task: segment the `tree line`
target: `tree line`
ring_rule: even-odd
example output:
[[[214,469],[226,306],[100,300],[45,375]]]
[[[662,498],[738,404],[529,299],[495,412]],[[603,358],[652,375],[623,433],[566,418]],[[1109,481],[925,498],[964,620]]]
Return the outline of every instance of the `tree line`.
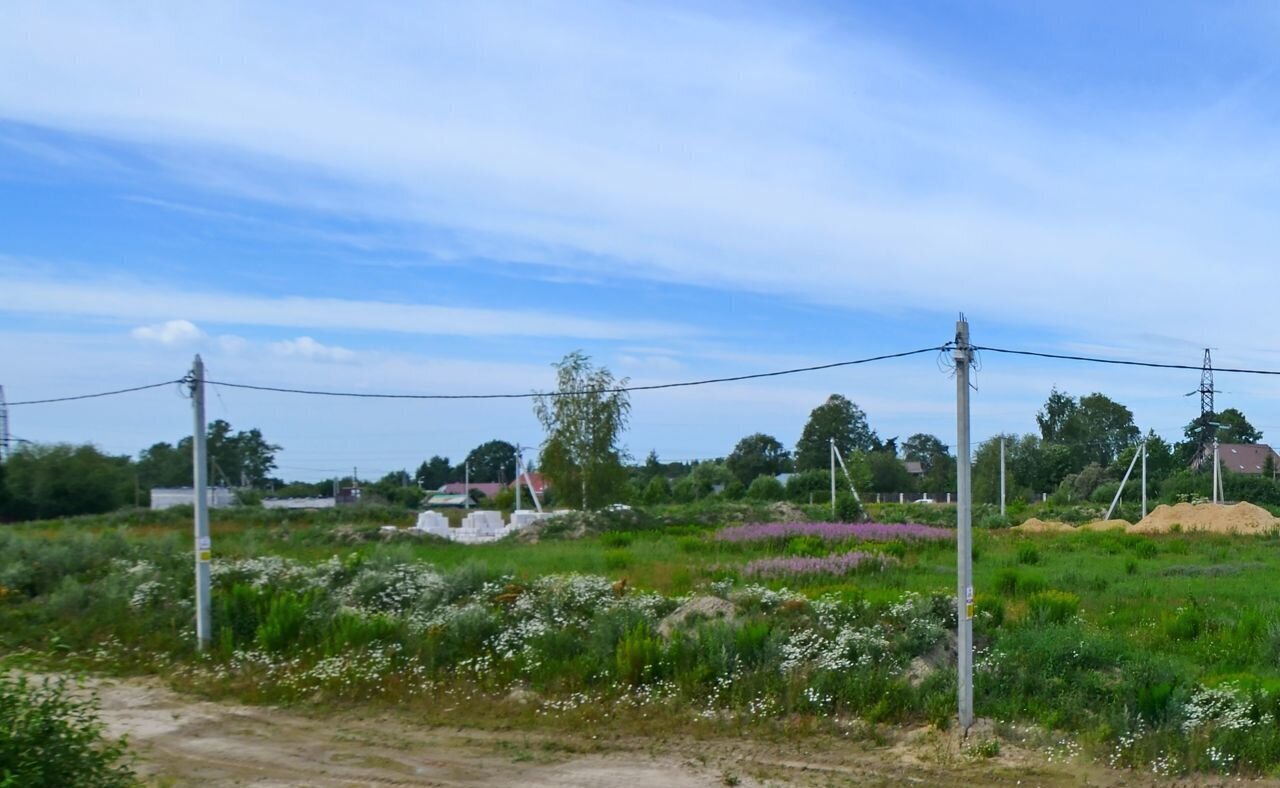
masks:
[[[642,463],[632,461],[621,442],[631,415],[626,383],[578,351],[556,363],[557,388],[534,397],[534,414],[546,432],[536,466],[549,481],[555,506],[591,508],[617,502],[655,505],[711,498],[826,502],[830,497],[829,446],[834,442],[858,491],[936,495],[955,490],[956,459],[948,444],[934,434],[916,433],[899,442],[897,436],[881,439],[857,404],[842,394],[833,394],[810,413],[792,449],[773,435],[758,432],[743,436],[726,456],[706,461],[663,462],[652,450]],[[1208,494],[1208,475],[1192,473],[1189,466],[1199,450],[1214,437],[1225,443],[1258,443],[1264,436],[1235,408],[1195,418],[1185,427],[1183,440],[1172,444],[1149,432],[1144,439],[1129,408],[1098,392],[1078,397],[1053,389],[1035,417],[1037,433],[997,435],[979,444],[974,455],[974,500],[993,503],[998,500],[1000,443],[1005,442],[1008,499],[1028,501],[1045,492],[1061,503],[1110,501],[1141,439],[1148,445],[1148,496],[1165,499]],[[0,465],[0,519],[21,520],[106,512],[130,505],[146,505],[152,487],[188,487],[192,477],[192,442],[189,435],[173,443],[155,443],[136,456],[108,455],[89,445],[25,444]],[[259,429],[237,430],[222,419],[207,426],[210,483],[240,488],[247,503],[261,496],[326,496],[357,483],[351,476],[289,483],[273,475],[280,446],[269,442]],[[365,499],[417,508],[426,492],[463,479],[468,465],[472,482],[512,482],[516,473],[516,446],[496,438],[476,446],[456,465],[440,454],[423,461],[413,472],[398,470],[359,483]],[[1228,496],[1280,505],[1280,488],[1272,478],[1274,468],[1261,476],[1228,475]],[[837,487],[845,489],[844,472],[837,470]],[[1126,495],[1138,490],[1134,478]]]

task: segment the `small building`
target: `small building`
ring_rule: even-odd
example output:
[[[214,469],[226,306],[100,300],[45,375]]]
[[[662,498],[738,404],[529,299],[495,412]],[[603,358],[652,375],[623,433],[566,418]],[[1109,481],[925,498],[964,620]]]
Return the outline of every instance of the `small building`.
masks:
[[[474,490],[470,496],[463,494],[435,493],[427,499],[425,506],[429,508],[458,508],[475,507],[478,503],[479,495]]]
[[[549,489],[549,484],[545,478],[541,473],[535,471],[531,471],[526,474],[507,486],[513,490],[517,483],[524,484],[525,476],[527,476],[529,484],[524,487],[526,491],[530,484],[538,496],[543,496]]]
[[[1260,475],[1267,471],[1274,473],[1280,470],[1280,455],[1267,444],[1220,444],[1218,451],[1221,465],[1230,472],[1253,475]],[[1271,458],[1273,466],[1269,469],[1265,468],[1267,457]]]
[[[902,463],[906,471],[914,478],[918,479],[925,476],[925,470],[923,465],[920,461],[904,460]]]
[[[337,502],[335,497],[291,497],[289,498],[264,498],[261,505],[266,509],[283,509],[306,510],[334,508]]]
[[[437,492],[450,495],[461,495],[469,491],[474,495],[478,493],[482,497],[491,499],[504,489],[505,485],[498,483],[491,483],[473,482],[468,484],[461,482],[447,483],[439,488]]]
[[[159,510],[180,506],[195,506],[195,492],[193,487],[180,487],[178,488],[153,488],[150,492],[150,509]],[[209,508],[226,508],[236,505],[237,501],[234,490],[227,487],[210,486],[206,488],[207,498],[207,504]]]

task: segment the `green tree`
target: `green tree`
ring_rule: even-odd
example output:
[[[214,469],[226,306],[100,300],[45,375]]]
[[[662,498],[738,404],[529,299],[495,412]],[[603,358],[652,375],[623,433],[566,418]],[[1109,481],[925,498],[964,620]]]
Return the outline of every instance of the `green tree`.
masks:
[[[842,395],[832,394],[826,402],[813,410],[797,444],[795,456],[795,468],[802,471],[828,467],[830,441],[834,439],[837,447],[846,458],[856,451],[868,452],[877,448],[879,442],[875,433],[870,427],[862,410]]]
[[[414,474],[414,481],[422,490],[437,490],[448,482],[452,468],[447,457],[436,455],[420,464]]]
[[[1261,441],[1263,434],[1250,423],[1241,411],[1235,408],[1229,408],[1217,414],[1214,420],[1218,423],[1217,438],[1222,443],[1256,444]]]
[[[495,439],[479,445],[468,454],[464,462],[470,464],[470,473],[472,481],[485,482],[509,482],[514,480],[516,471],[516,447],[509,442]]]
[[[926,474],[930,471],[935,463],[941,458],[946,458],[950,456],[949,448],[936,436],[929,434],[918,433],[909,437],[904,443],[902,448],[903,458],[908,461],[913,461],[921,463],[922,468]]]
[[[759,475],[777,475],[788,470],[792,464],[790,454],[782,444],[774,437],[763,433],[755,433],[740,440],[725,461],[728,468],[737,479],[746,486]]]
[[[785,489],[775,476],[761,475],[752,481],[746,492],[746,498],[756,501],[769,502],[782,500],[785,494]]]
[[[159,442],[140,452],[136,466],[139,485],[146,490],[158,487],[172,487],[191,486],[193,481],[192,466],[193,459],[189,443],[184,451],[166,442]]]
[[[1048,443],[1071,444],[1075,439],[1073,432],[1073,421],[1079,405],[1074,398],[1063,392],[1059,392],[1055,387],[1051,392],[1043,408],[1037,414],[1036,419],[1041,431],[1041,439]]]
[[[647,505],[658,505],[668,502],[671,498],[672,491],[667,479],[662,476],[655,476],[650,479],[643,492],[642,497],[643,503]]]
[[[541,457],[540,467],[556,490],[558,501],[588,509],[591,501],[603,501],[615,496],[625,480],[620,439],[629,419],[630,403],[626,392],[618,390],[626,386],[627,379],[616,380],[607,368],[593,366],[588,356],[576,350],[554,365],[557,371],[557,392],[537,394],[534,410],[547,435]]]
[[[1133,420],[1133,414],[1128,408],[1100,393],[1095,393],[1076,399],[1054,388],[1036,418],[1041,431],[1040,440],[1046,445],[1066,447],[1064,474],[1078,470],[1090,463],[1097,463],[1105,467],[1113,462],[1126,447],[1132,445],[1141,435]]]
[[[108,512],[129,504],[134,500],[136,478],[130,457],[106,455],[92,445],[50,444],[25,444],[10,455],[6,461],[4,474],[6,508],[1,514],[10,519],[40,519]]]
[[[893,453],[885,451],[879,451],[866,454],[867,462],[871,475],[871,485],[870,489],[879,492],[912,492],[915,488],[915,480],[898,457]]]
[[[1088,462],[1096,462],[1104,466],[1114,461],[1124,449],[1138,440],[1141,434],[1136,426],[1130,409],[1099,393],[1093,393],[1080,399],[1079,406],[1074,416],[1075,429],[1083,459]]]

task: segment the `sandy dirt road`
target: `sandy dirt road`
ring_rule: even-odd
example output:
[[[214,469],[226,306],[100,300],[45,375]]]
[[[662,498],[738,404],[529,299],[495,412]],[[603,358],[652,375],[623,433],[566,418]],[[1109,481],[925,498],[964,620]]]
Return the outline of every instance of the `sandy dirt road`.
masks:
[[[705,786],[967,785],[1050,786],[1081,785],[1109,786],[1153,784],[1148,775],[1108,770],[1089,763],[1048,763],[1042,754],[1005,744],[995,759],[978,759],[965,754],[953,735],[922,731],[879,746],[837,740],[764,742],[738,738],[653,743],[642,740],[613,740],[604,748],[592,741],[588,731],[555,734],[444,728],[417,724],[405,714],[364,715],[347,711],[317,716],[287,710],[199,700],[172,691],[156,680],[88,679],[83,689],[100,697],[102,718],[111,736],[127,735],[141,774],[154,784],[174,786],[450,786],[510,788],[701,788]]]

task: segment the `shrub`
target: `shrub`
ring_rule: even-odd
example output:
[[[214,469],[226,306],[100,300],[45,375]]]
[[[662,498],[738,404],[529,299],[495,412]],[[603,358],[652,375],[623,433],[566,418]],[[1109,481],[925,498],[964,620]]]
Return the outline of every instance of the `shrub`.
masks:
[[[38,686],[31,684],[25,677],[0,674],[0,786],[54,786],[106,788],[137,785],[137,781],[128,765],[125,740],[110,741],[103,738],[95,701],[71,698],[66,691],[65,680],[51,681],[46,679]]]
[[[1147,539],[1143,539],[1133,545],[1133,552],[1138,558],[1149,559],[1154,558],[1158,553],[1158,548],[1154,541]]]
[[[762,475],[753,480],[746,492],[746,497],[752,500],[772,502],[782,500],[785,493],[783,485],[774,476]]]
[[[1079,612],[1080,600],[1077,595],[1062,591],[1052,590],[1045,590],[1030,595],[1027,600],[1029,621],[1038,624],[1063,624],[1069,621]]]
[[[1165,627],[1165,633],[1170,639],[1178,641],[1187,641],[1197,639],[1205,628],[1205,615],[1193,601],[1188,606],[1178,608],[1167,621]]]
[[[611,548],[625,548],[630,546],[633,541],[633,535],[625,532],[607,532],[601,536],[600,542],[603,546]]]
[[[638,624],[619,641],[615,653],[615,666],[617,678],[625,683],[635,685],[640,684],[655,677],[661,659],[662,649],[661,640],[652,635],[647,625],[643,622]]]
[[[607,570],[618,570],[627,568],[631,562],[630,554],[624,549],[607,550],[604,554],[604,565]]]
[[[732,501],[737,501],[743,499],[747,492],[746,488],[741,481],[736,479],[726,484],[722,494],[725,499]]]
[[[1025,573],[1013,568],[1002,569],[996,576],[995,581],[996,592],[1006,597],[1027,596],[1042,591],[1047,588],[1047,581],[1038,574]]]
[[[836,515],[839,520],[846,522],[855,522],[864,518],[864,511],[862,506],[859,502],[852,494],[846,492],[842,492],[837,495],[836,502]]]
[[[1038,564],[1041,558],[1040,553],[1034,544],[1024,543],[1018,546],[1016,558],[1017,563],[1031,565]]]
[[[312,594],[301,597],[289,592],[283,592],[274,596],[270,601],[264,619],[257,629],[256,638],[259,645],[266,651],[279,653],[298,645],[312,600]]]

